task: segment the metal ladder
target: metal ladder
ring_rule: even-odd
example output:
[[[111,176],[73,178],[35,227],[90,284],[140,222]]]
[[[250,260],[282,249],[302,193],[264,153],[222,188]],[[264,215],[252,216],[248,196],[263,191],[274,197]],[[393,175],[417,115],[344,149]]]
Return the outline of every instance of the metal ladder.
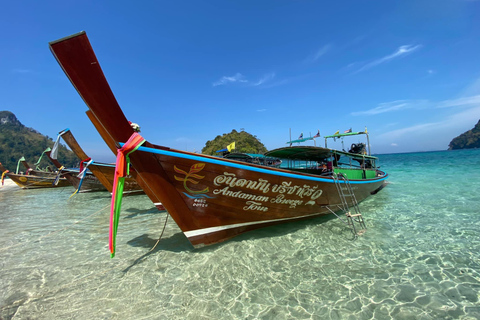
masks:
[[[333,173],[332,177],[335,185],[337,189],[341,203],[336,206],[338,210],[333,210],[330,206],[326,206],[326,208],[349,227],[353,234],[355,239],[366,231],[366,225],[360,210],[358,206],[358,202],[353,191],[349,180],[347,176],[341,173]],[[346,221],[341,218],[335,211],[340,211],[344,213],[346,217]],[[351,199],[351,206],[348,205],[347,197]],[[360,228],[357,232],[356,223],[359,225]]]

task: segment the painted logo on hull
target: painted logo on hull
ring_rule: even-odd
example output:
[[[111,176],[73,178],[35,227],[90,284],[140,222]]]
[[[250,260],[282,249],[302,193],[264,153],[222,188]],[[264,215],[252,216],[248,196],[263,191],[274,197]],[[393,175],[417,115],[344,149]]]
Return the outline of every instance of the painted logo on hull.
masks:
[[[187,182],[195,185],[200,182],[194,179],[202,180],[205,176],[198,175],[197,173],[203,170],[205,166],[205,163],[196,163],[190,167],[190,169],[188,173],[174,165],[174,170],[178,173],[184,175],[184,177],[179,177],[175,174],[174,177],[177,181],[182,181],[184,188],[187,192],[183,192],[186,196],[194,199],[205,198],[212,198],[206,194],[209,190],[208,186],[202,190],[193,190],[188,187]]]

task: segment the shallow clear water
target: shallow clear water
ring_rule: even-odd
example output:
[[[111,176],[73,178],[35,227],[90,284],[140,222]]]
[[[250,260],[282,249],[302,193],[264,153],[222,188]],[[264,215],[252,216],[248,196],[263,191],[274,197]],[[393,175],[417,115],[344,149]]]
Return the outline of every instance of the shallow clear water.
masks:
[[[124,198],[117,242],[117,256],[111,260],[108,252],[109,194],[105,192],[76,195],[69,200],[73,188],[42,190],[0,189],[0,319],[300,319],[480,319],[480,150],[380,155],[381,167],[390,174],[389,185],[376,195],[361,203],[360,207],[366,220],[368,231],[355,241],[351,241],[350,233],[338,219],[327,217],[266,228],[243,235],[222,244],[194,250],[172,220],[168,220],[165,232],[157,247],[150,252],[162,230],[167,213],[157,211],[145,195]]]

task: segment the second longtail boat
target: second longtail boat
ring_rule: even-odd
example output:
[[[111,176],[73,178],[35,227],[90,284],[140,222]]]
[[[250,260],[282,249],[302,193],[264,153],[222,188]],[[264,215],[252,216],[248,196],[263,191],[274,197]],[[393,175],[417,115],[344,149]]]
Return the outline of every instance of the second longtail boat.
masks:
[[[94,161],[85,153],[73,135],[70,129],[68,128],[59,132],[59,136],[63,139],[68,146],[76,155],[81,161],[82,170],[84,166],[89,169],[103,186],[102,190],[107,190],[112,193],[115,169],[115,165],[113,164]],[[143,193],[143,191],[133,176],[125,178],[124,193],[135,194]]]

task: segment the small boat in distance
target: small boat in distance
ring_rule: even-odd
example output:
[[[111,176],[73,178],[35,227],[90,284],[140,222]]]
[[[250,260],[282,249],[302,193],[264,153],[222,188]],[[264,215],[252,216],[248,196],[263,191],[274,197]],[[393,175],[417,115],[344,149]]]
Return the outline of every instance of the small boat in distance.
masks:
[[[106,189],[100,181],[90,172],[86,171],[87,169],[81,166],[79,170],[73,170],[65,168],[56,158],[52,158],[51,151],[46,151],[45,153],[50,160],[56,167],[58,171],[62,173],[62,174],[76,190],[75,194],[76,193],[82,193],[96,191],[105,191]]]
[[[113,184],[115,168],[115,164],[106,163],[93,161],[84,151],[78,143],[70,129],[68,128],[59,132],[59,136],[63,139],[68,146],[76,155],[81,161],[81,166],[86,165],[96,178],[103,186],[102,190],[107,190],[111,193],[113,189]],[[125,178],[124,193],[135,194],[143,194],[143,191],[133,176]]]
[[[268,152],[266,156],[296,161],[294,168],[278,168],[172,149],[168,147],[152,144],[141,137],[132,127],[115,99],[85,32],[82,32],[50,43],[50,48],[61,67],[100,125],[99,132],[105,140],[116,141],[118,150],[117,167],[121,173],[125,165],[123,156],[127,154],[137,173],[137,180],[153,203],[161,202],[194,247],[200,247],[224,241],[248,231],[277,224],[315,217],[339,211],[336,206],[346,203],[351,205],[368,197],[382,188],[388,175],[374,166],[370,168],[353,166],[343,169],[339,164],[334,152],[328,148],[300,147],[281,148]],[[333,173],[323,175],[317,167],[313,168],[314,163],[328,162],[330,157]],[[358,159],[375,160],[372,156],[362,156]],[[340,173],[345,172],[348,177],[336,175],[335,170]],[[114,236],[109,248],[114,252]],[[347,198],[344,193],[345,189],[352,190]],[[347,151],[340,156],[350,156]],[[116,224],[113,228],[115,234],[117,229]]]
[[[13,181],[21,188],[26,189],[45,188],[66,187],[71,185],[67,179],[60,173],[49,172],[45,172],[38,170],[27,170],[27,174],[17,174],[13,173],[8,170],[0,163],[0,171],[2,172],[2,176],[7,176]]]

